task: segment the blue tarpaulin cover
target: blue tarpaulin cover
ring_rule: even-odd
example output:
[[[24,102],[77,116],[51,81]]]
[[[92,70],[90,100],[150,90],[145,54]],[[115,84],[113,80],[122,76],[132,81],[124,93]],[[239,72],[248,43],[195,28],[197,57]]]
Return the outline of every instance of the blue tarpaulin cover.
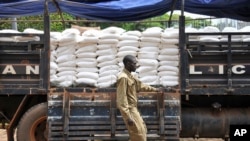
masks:
[[[117,21],[133,21],[140,20],[161,15],[167,12],[172,10],[172,5],[175,0],[50,0],[48,4],[50,13],[58,11],[57,3],[62,12],[68,13],[76,16],[88,19],[102,20]],[[246,21],[250,21],[250,0],[185,0],[184,11],[199,14],[218,17],[220,18],[223,17],[241,20]],[[43,14],[44,10],[44,6],[45,0],[0,0],[0,17],[14,17]],[[181,6],[182,0],[176,0],[174,10],[180,10]]]

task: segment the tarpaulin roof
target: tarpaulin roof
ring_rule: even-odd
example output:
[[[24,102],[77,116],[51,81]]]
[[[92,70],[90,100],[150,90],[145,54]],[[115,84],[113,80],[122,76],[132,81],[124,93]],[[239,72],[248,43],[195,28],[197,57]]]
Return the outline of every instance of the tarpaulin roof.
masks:
[[[131,21],[140,20],[152,17],[161,15],[167,12],[172,10],[172,6],[175,0],[50,0],[48,4],[49,8],[49,12],[55,12],[59,9],[63,12],[71,14],[75,16],[81,17],[89,19],[101,20],[118,21]],[[250,4],[249,0],[185,0],[184,11],[199,14],[218,17],[223,17],[241,20],[246,21],[250,21]],[[45,0],[0,0],[0,17],[13,17],[43,14],[44,10],[44,6]],[[176,0],[173,10],[181,10],[181,0]]]

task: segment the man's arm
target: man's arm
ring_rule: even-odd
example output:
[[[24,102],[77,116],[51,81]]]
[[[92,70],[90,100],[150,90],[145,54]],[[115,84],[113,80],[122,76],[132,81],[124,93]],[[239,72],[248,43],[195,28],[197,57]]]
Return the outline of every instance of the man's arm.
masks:
[[[137,87],[137,91],[150,91],[157,92],[158,90],[158,88],[155,88],[149,85],[142,83],[140,80],[136,79]]]
[[[137,91],[145,91],[158,92],[162,92],[160,93],[164,92],[164,88],[160,87],[161,88],[156,88],[141,82],[140,80],[136,79],[137,86],[137,88],[138,86]]]

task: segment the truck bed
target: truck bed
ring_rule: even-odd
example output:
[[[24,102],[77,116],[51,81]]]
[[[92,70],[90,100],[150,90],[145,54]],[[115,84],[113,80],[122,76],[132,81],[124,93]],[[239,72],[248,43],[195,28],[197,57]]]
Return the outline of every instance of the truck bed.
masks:
[[[111,140],[128,140],[128,133],[119,111],[116,106],[116,93],[114,88],[100,89],[92,89],[69,88],[65,89],[57,89],[51,90],[49,97],[49,107],[48,118],[50,131],[49,134],[49,140],[61,140],[65,139],[70,140],[94,139]],[[168,139],[173,140],[178,140],[179,136],[180,122],[180,100],[179,102],[180,96],[176,91],[171,90],[167,90],[163,93],[147,92],[138,93],[139,102],[138,106],[147,126],[149,137],[148,139],[155,140],[164,140]]]

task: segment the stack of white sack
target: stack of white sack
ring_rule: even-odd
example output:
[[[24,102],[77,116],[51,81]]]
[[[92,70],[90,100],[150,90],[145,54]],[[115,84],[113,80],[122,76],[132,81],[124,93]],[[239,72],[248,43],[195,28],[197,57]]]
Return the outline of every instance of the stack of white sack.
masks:
[[[150,27],[152,28],[147,28],[147,29],[143,31],[140,40],[141,40],[140,44],[140,48],[138,54],[138,61],[139,67],[137,70],[139,78],[142,82],[151,85],[158,85],[159,83],[159,78],[157,74],[158,72],[157,70],[159,62],[157,60],[159,52],[159,49],[161,38],[162,29],[158,27]]]
[[[14,36],[11,36],[7,37],[0,37],[0,41],[3,42],[11,42],[15,41],[15,37]],[[0,33],[21,33],[19,31],[11,29],[2,29],[4,30],[0,30]]]
[[[160,84],[164,86],[164,87],[169,86],[175,86],[179,84],[179,52],[178,45],[177,45],[179,42],[179,31],[176,29],[169,28],[164,30],[161,35],[161,44],[160,53],[158,57],[159,63],[158,72],[159,70],[158,75],[160,78]]]
[[[137,57],[137,54],[139,50],[139,41],[141,34],[141,32],[139,31],[126,31],[128,32],[124,32],[120,37],[120,40],[118,44],[117,45],[118,49],[117,58],[119,66],[119,71],[120,73],[123,69],[124,68],[123,59],[126,55],[131,55]]]
[[[61,36],[62,35],[60,39],[59,40],[59,45],[56,50],[56,61],[58,66],[57,75],[57,86],[62,87],[68,87],[73,85],[76,83],[74,83],[76,79],[76,60],[75,49],[77,44],[76,39],[78,35],[79,37],[80,32],[76,29],[66,29],[62,32]]]
[[[242,41],[245,42],[250,42],[250,35],[242,35]],[[250,32],[250,26],[246,26],[242,28],[238,31],[243,32]]]
[[[40,41],[40,37],[38,36],[15,36],[15,40],[18,42],[22,42],[35,41]],[[24,29],[23,33],[27,33],[38,34],[43,34],[43,31],[31,28],[28,28]]]
[[[125,30],[121,28],[117,27],[109,27],[104,29],[100,32],[98,44],[97,48],[99,49],[96,52],[97,56],[97,60],[98,64],[97,65],[99,69],[99,77],[97,81],[97,87],[102,88],[109,87],[116,83],[117,75],[119,67],[118,68],[118,63],[116,58],[117,52],[117,45],[119,41],[119,39],[122,33],[126,31]]]
[[[62,33],[60,32],[50,32],[50,49],[51,51],[55,51],[59,45],[59,42],[62,36]]]
[[[96,60],[97,54],[96,54],[98,38],[99,31],[97,30],[88,30],[84,32],[83,32],[81,36],[79,36],[77,40],[76,53],[77,58],[76,61],[77,66],[76,70],[77,72],[76,77],[77,75],[76,84],[77,85],[93,86],[96,87],[97,85],[97,81],[99,77],[98,73],[97,62],[97,58]]]
[[[236,32],[240,32],[236,29],[238,28],[232,27],[225,27],[222,31],[222,33],[228,32],[226,33],[230,32],[232,33]],[[232,35],[231,37],[231,41],[242,41],[241,35]],[[220,39],[220,41],[225,42],[229,41],[228,40],[228,35],[223,35],[225,36],[222,35]]]
[[[56,62],[56,51],[54,50],[52,51],[51,49],[50,62],[50,81],[52,86],[56,86],[57,84],[57,78],[58,80],[57,74],[58,66]]]
[[[58,66],[56,61],[57,57],[57,55],[56,50],[59,45],[59,41],[61,38],[61,32],[51,32],[50,35],[50,52],[51,50],[50,57],[50,81],[52,86],[56,85],[54,86],[56,86],[58,77],[57,77],[56,73],[57,75]]]
[[[191,27],[187,27],[185,30],[186,33],[197,33],[198,31],[198,29]],[[188,39],[189,37],[189,41],[198,41],[199,40],[199,36],[195,35],[189,35]],[[178,38],[179,40],[179,37],[175,37]],[[179,35],[178,34],[178,36],[179,36]]]
[[[223,46],[224,50],[228,50],[228,42],[229,36],[227,35],[222,35],[220,39],[221,42],[225,42],[223,43],[222,44],[222,48]],[[233,33],[235,32],[239,32],[237,28],[233,27],[225,27],[222,31],[222,33],[229,32]],[[242,42],[242,35],[231,35],[231,42]],[[242,45],[233,45],[233,43],[231,47],[242,47]]]
[[[202,42],[220,42],[220,40],[221,36],[219,35],[203,35],[199,36],[199,41]],[[203,29],[200,29],[199,32],[210,33],[220,33],[220,31],[217,27],[211,26],[207,26]],[[207,44],[206,47],[219,47],[218,45],[211,45]],[[212,49],[214,48],[210,48]]]

